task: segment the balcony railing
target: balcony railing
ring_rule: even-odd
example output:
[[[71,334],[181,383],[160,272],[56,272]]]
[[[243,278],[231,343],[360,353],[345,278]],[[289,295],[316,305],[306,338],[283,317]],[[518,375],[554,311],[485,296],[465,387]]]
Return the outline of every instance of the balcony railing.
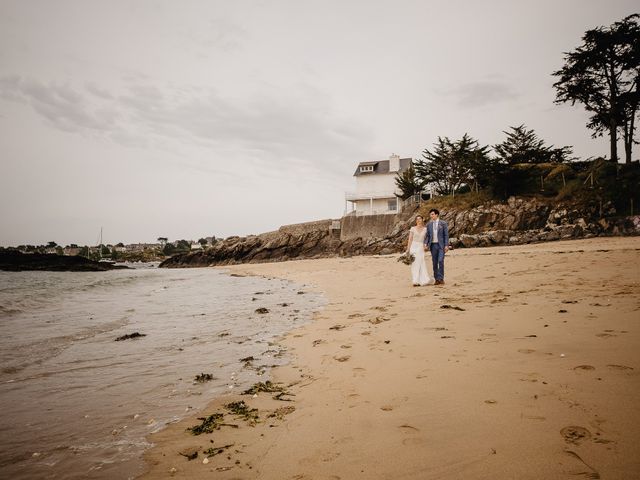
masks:
[[[387,191],[378,191],[374,192],[345,192],[345,198],[347,201],[366,200],[374,199],[395,198],[395,193]]]

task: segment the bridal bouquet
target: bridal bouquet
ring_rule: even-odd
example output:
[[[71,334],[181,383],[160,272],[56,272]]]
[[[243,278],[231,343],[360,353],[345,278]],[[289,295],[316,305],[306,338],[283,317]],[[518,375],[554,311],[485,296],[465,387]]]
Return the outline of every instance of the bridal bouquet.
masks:
[[[415,256],[409,252],[406,252],[400,256],[397,260],[398,261],[403,263],[406,265],[410,265],[414,262],[415,258]]]

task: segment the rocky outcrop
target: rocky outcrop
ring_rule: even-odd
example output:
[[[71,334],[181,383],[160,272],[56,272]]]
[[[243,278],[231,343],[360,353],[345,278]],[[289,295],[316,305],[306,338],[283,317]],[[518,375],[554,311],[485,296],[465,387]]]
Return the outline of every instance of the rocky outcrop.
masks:
[[[114,264],[107,262],[98,262],[79,256],[65,256],[54,254],[24,254],[18,251],[12,250],[0,251],[0,270],[9,271],[29,271],[33,270],[50,271],[105,271],[115,269],[129,268],[128,267]]]
[[[567,205],[557,205],[537,199],[510,198],[506,203],[492,202],[471,209],[442,211],[442,216],[449,224],[451,245],[456,248],[519,244],[604,235],[627,235],[640,234],[640,216],[630,217],[616,217],[616,212],[612,205],[575,207]],[[330,226],[333,222],[323,221],[284,227],[278,231],[244,237],[230,237],[203,251],[174,256],[164,261],[160,267],[191,267],[281,261],[296,259],[373,254],[388,254],[400,252],[406,248],[407,234],[416,214],[416,209],[394,216],[396,223],[383,238],[351,238],[342,240]]]
[[[456,224],[451,237],[451,246],[456,247],[480,247],[500,245],[514,245],[577,238],[588,238],[596,236],[636,235],[640,234],[640,216],[616,217],[616,210],[610,202],[601,207],[592,205],[579,208],[562,205],[546,205],[533,201],[510,199],[508,204],[512,209],[503,210],[504,205],[492,205],[488,207],[479,207],[464,213],[467,221]],[[505,212],[503,216],[494,216],[496,210]],[[477,221],[482,218],[486,221]]]

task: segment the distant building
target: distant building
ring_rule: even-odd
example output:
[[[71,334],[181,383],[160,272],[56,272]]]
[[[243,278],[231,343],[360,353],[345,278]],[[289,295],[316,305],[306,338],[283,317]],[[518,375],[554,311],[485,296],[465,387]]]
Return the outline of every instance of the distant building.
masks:
[[[196,242],[192,242],[191,245],[191,249],[192,251],[201,250],[203,249],[203,247],[200,243]]]
[[[399,212],[402,206],[402,200],[395,195],[400,193],[395,181],[397,173],[401,174],[411,166],[412,158],[401,158],[393,153],[388,160],[360,162],[354,174],[356,181],[356,192],[347,192],[345,196],[346,215],[394,214]]]
[[[63,250],[63,254],[67,256],[75,256],[79,255],[81,249],[78,247],[65,247]]]
[[[149,243],[137,243],[135,244],[130,244],[125,247],[127,252],[141,252],[148,249],[161,249],[162,247],[160,243],[151,244]]]

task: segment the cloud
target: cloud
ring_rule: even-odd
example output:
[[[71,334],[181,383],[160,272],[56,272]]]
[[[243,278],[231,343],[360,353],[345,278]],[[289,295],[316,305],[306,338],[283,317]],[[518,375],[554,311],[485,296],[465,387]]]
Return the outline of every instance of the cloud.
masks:
[[[270,89],[242,98],[224,97],[212,88],[195,87],[157,86],[139,78],[134,82],[130,81],[117,90],[110,90],[94,83],[86,83],[83,88],[74,88],[71,84],[45,83],[17,76],[0,78],[0,97],[5,100],[29,105],[52,126],[63,131],[104,137],[127,147],[160,147],[168,142],[179,145],[196,146],[210,150],[212,158],[226,157],[251,161],[267,170],[294,169],[304,171],[327,171],[327,165],[342,166],[347,159],[351,162],[358,160],[372,140],[372,134],[367,128],[339,117],[332,111],[329,98],[312,86],[301,84],[286,90]]]
[[[515,99],[521,96],[510,85],[501,81],[493,80],[482,80],[464,84],[444,92],[446,94],[457,97],[457,103],[463,107],[475,108],[502,102],[507,102]]]
[[[117,113],[114,109],[104,108],[93,108],[80,93],[67,84],[50,84],[46,85],[37,81],[16,76],[0,78],[0,96],[4,99],[30,105],[34,111],[42,116],[53,126],[61,130],[69,132],[77,132],[85,130],[102,132],[116,128]]]

